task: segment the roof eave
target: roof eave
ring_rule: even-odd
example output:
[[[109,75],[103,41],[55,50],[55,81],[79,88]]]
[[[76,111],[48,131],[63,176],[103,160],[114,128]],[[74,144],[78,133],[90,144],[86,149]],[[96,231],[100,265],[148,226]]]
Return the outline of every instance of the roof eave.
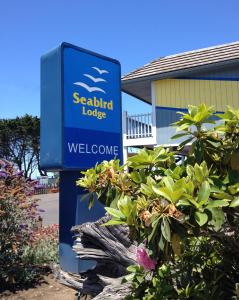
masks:
[[[231,65],[238,61],[239,64],[239,59],[233,59],[229,60],[225,60],[220,62],[207,64],[192,67],[183,69],[166,72],[151,75],[143,76],[131,79],[127,79],[123,80],[124,76],[123,75],[121,82],[123,87],[124,83],[125,83],[129,84],[147,80],[153,81],[162,79],[171,78],[172,78],[184,75],[188,75],[191,73],[204,70],[212,69],[223,66],[228,65],[226,66]]]
[[[126,90],[122,87],[121,90],[125,93],[142,101],[147,104],[151,104],[152,103],[147,100],[137,95]]]

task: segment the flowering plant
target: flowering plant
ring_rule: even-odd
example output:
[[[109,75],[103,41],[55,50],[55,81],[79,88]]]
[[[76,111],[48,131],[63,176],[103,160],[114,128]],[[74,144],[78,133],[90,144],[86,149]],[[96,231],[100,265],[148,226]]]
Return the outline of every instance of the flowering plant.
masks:
[[[0,160],[0,286],[3,286],[7,283],[15,283],[22,269],[22,256],[25,246],[29,244],[31,235],[38,223],[39,214],[37,201],[31,197],[34,191],[35,182],[24,178],[22,172],[18,172],[15,168],[13,164],[5,160]]]
[[[31,242],[33,246],[41,241],[41,240],[50,238],[49,239],[53,242],[58,242],[59,236],[59,225],[55,224],[51,224],[53,225],[45,226],[41,227],[36,229],[33,233],[31,237]]]
[[[152,150],[144,149],[134,156],[130,157],[126,165],[128,172],[116,161],[104,162],[85,172],[83,177],[78,180],[77,184],[88,189],[91,195],[96,193],[100,201],[107,205],[106,210],[113,218],[105,225],[125,224],[129,226],[131,238],[144,245],[144,248],[139,248],[136,254],[138,265],[129,267],[126,278],[133,281],[133,291],[131,299],[231,299],[235,292],[235,287],[239,280],[239,252],[235,249],[239,248],[239,122],[239,111],[228,108],[225,113],[216,115],[221,123],[215,123],[215,115],[212,108],[203,104],[199,106],[189,106],[188,113],[181,113],[181,118],[174,124],[179,132],[172,139],[182,137],[186,139],[175,149],[159,147]],[[182,158],[179,164],[176,159],[178,156]],[[211,129],[206,127],[207,123],[211,123]]]
[[[136,259],[139,265],[143,267],[146,270],[154,270],[156,266],[156,260],[150,258],[146,249],[141,247],[142,248],[137,248],[136,253]]]
[[[58,263],[58,251],[59,229],[59,225],[53,224],[54,225],[45,226],[34,230],[31,236],[31,243],[24,248],[23,258],[24,262],[33,265],[43,266],[47,266],[53,263]]]

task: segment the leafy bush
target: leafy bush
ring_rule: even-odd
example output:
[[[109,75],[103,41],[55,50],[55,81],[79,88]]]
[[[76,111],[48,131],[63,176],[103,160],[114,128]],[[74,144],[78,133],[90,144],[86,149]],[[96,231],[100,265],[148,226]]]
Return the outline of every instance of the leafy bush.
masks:
[[[139,245],[137,258],[139,266],[129,268],[126,280],[132,280],[134,289],[129,299],[229,299],[239,297],[239,217],[239,111],[228,108],[225,113],[215,115],[221,121],[216,124],[213,109],[203,104],[199,106],[189,106],[188,113],[182,113],[181,119],[173,125],[177,127],[178,132],[173,138],[185,137],[185,141],[181,143],[175,151],[159,147],[152,150],[144,149],[136,155],[128,159],[127,166],[130,172],[125,172],[123,167],[119,165],[119,161],[104,162],[83,173],[85,176],[77,181],[77,184],[88,189],[91,196],[90,207],[93,200],[93,193],[97,194],[99,201],[107,205],[106,210],[112,217],[107,225],[126,224],[130,227],[131,238],[137,241]],[[181,163],[177,163],[175,157],[187,153]],[[204,125],[208,123],[212,124],[209,129]]]
[[[58,263],[59,259],[58,248],[58,244],[59,226],[54,224],[49,226],[43,227],[33,232],[31,244],[27,245],[24,249],[23,255],[23,259],[24,263],[28,264],[41,266],[45,265],[49,265],[53,263]]]
[[[0,160],[0,239],[0,286],[3,287],[13,283],[18,283],[31,278],[29,270],[26,271],[27,267],[23,265],[22,256],[24,249],[31,241],[31,235],[33,231],[37,226],[39,216],[37,206],[37,200],[33,200],[30,196],[33,192],[35,183],[24,178],[22,172],[17,172],[12,164],[5,160]],[[24,272],[28,274],[28,279],[23,277]]]

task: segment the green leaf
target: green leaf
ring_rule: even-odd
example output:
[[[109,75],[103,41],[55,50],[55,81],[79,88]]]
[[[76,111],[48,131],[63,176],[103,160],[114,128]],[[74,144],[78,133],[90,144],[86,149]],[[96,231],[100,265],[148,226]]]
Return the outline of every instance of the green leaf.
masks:
[[[175,180],[176,180],[180,179],[182,174],[184,170],[184,168],[182,166],[178,165],[173,169],[172,170],[170,169],[166,169],[164,172],[166,176],[169,176]]]
[[[153,228],[149,236],[148,235],[148,240],[149,242],[153,239],[158,227],[160,219],[160,217],[158,217],[152,222],[152,226]]]
[[[227,202],[231,201],[227,199],[223,199],[221,200],[211,200],[207,206],[205,207],[208,208],[223,207],[227,206],[230,204]]]
[[[195,219],[197,223],[201,226],[203,226],[208,220],[208,215],[205,213],[199,212],[195,212]]]
[[[177,202],[177,206],[191,206],[191,204],[188,200],[184,199],[182,199]]]
[[[201,186],[198,193],[198,201],[200,206],[204,204],[208,201],[210,194],[210,186],[208,182],[206,181],[204,181]]]
[[[168,177],[164,177],[162,180],[167,188],[171,191],[173,191],[174,181],[170,176],[166,176]]]
[[[135,277],[139,284],[141,284],[145,279],[146,278],[142,275],[136,275]]]
[[[182,130],[187,131],[188,131],[190,126],[191,126],[192,122],[187,122],[179,126],[177,126],[176,131],[176,132],[180,131],[184,131]],[[176,123],[173,123],[173,125],[179,125],[178,122],[174,122]]]
[[[193,177],[194,171],[194,170],[193,166],[189,165],[187,165],[186,168],[187,175],[190,177]]]
[[[191,142],[194,138],[193,137],[188,139],[187,139],[181,143],[179,144],[178,148],[182,148],[187,144]]]
[[[198,107],[197,106],[189,105],[188,106],[188,113],[193,117],[197,114],[198,110]]]
[[[108,213],[114,217],[118,218],[119,219],[125,219],[125,215],[119,210],[109,207],[105,207],[105,209]]]
[[[170,226],[168,221],[167,218],[164,217],[161,224],[161,228],[162,234],[167,241],[170,242],[171,240],[171,235]]]
[[[116,225],[126,224],[126,221],[121,220],[117,219],[113,219],[111,220],[110,220],[107,222],[101,225],[101,226],[105,226]]]
[[[130,176],[132,180],[136,183],[141,183],[142,182],[142,178],[139,172],[135,171],[134,170],[131,174],[130,172]]]
[[[93,207],[94,203],[94,196],[92,193],[89,198],[89,201],[88,206],[89,210]]]
[[[158,244],[159,247],[163,252],[164,248],[164,240],[163,235],[161,235],[160,240]]]
[[[202,168],[197,164],[196,163],[194,167],[196,180],[200,183],[203,181],[204,177],[203,168]]]
[[[220,190],[217,190],[217,192],[214,188],[213,194],[212,194],[213,198],[219,199],[223,200],[221,199],[225,199],[232,200],[233,198],[233,196]],[[212,188],[211,191],[212,192]]]
[[[193,182],[191,181],[187,182],[189,183],[184,184],[184,187],[187,193],[191,195],[195,192],[194,191],[195,187]]]
[[[200,166],[202,169],[203,175],[204,173],[204,178],[208,176],[209,174],[208,168],[207,167],[207,163],[204,161],[203,161]]]
[[[151,196],[153,192],[151,188],[146,184],[142,183],[141,186],[141,192],[147,196]]]
[[[212,218],[208,224],[213,226],[214,228],[214,230],[218,231],[224,223],[225,222],[225,218],[224,214],[222,210],[222,208],[210,208],[208,209],[212,215]]]
[[[152,280],[153,287],[156,288],[159,283],[159,280],[155,277],[153,277]]]
[[[185,133],[180,133],[175,135],[170,138],[172,139],[177,139],[183,136],[189,135],[191,133],[189,132]]]
[[[180,199],[184,192],[182,189],[178,189],[180,190],[177,190],[172,193],[172,199],[173,203],[175,203]]]
[[[131,213],[133,205],[132,201],[131,201],[130,197],[126,196],[121,197],[118,201],[118,207],[122,214],[126,217],[128,217]]]
[[[138,266],[134,265],[131,265],[127,267],[127,271],[131,273],[136,273],[138,270]]]
[[[188,198],[187,200],[191,202],[197,209],[200,207],[198,203],[197,203],[192,196],[191,198],[189,194],[188,196],[187,194]]]
[[[233,200],[230,204],[230,207],[235,207],[239,206],[239,197],[238,197],[234,199]]]
[[[135,273],[132,273],[127,275],[123,278],[128,282],[130,282],[134,279]]]
[[[169,188],[163,187],[162,187],[158,189],[154,187],[153,188],[154,192],[159,195],[165,198],[169,201],[172,202],[171,196],[171,192],[167,189]]]

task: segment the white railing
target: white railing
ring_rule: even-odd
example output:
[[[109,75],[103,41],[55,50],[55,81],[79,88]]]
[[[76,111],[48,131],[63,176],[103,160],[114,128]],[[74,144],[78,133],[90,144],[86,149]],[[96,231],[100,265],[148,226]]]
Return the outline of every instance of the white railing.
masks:
[[[125,116],[126,118],[126,139],[131,139],[148,138],[152,137],[152,114],[150,113],[134,115],[129,116],[126,112]]]

